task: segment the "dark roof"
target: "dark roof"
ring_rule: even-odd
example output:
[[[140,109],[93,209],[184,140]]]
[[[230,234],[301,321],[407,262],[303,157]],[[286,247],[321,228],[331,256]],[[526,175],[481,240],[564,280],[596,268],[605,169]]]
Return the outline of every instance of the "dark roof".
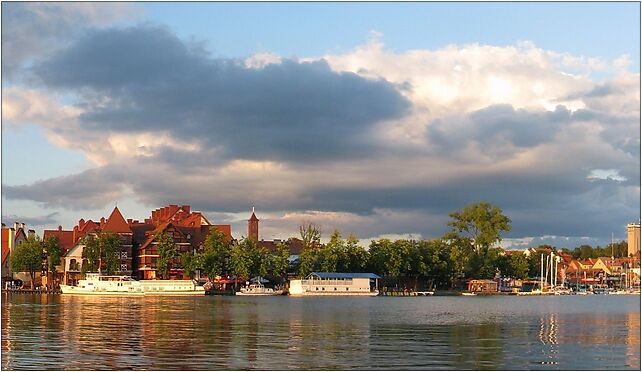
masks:
[[[323,279],[343,279],[358,278],[381,279],[381,277],[373,273],[348,273],[326,272],[312,272],[310,275],[316,276]]]

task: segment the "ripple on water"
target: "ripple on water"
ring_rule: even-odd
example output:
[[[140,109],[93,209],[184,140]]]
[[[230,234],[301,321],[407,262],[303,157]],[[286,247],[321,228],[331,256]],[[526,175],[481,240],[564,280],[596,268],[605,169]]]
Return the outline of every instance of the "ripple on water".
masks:
[[[623,296],[567,296],[539,298],[498,297],[476,298],[443,297],[395,298],[297,298],[173,297],[169,298],[135,297],[38,296],[3,294],[2,313],[2,369],[106,369],[139,370],[152,369],[183,370],[206,369],[613,369],[640,369],[640,318],[639,297]]]

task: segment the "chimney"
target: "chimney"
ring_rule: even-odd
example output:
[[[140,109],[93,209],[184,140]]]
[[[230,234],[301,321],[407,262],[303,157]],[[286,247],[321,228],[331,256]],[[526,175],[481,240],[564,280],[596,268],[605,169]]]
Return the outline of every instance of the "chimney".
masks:
[[[6,227],[5,223],[2,223],[2,227]]]
[[[100,226],[103,227],[105,223],[105,218],[103,217],[101,217],[100,222]]]
[[[14,222],[14,231],[17,231],[20,226],[20,224],[18,222]]]
[[[133,220],[130,218],[128,218],[127,221],[128,224],[131,225]]]
[[[181,207],[186,214],[190,214],[190,209],[191,209],[190,205],[184,205]]]
[[[29,238],[31,238],[35,237],[35,230],[31,229],[29,229],[28,232],[28,234],[27,234]]]
[[[145,224],[152,224],[152,219],[145,219],[144,222],[145,220]]]
[[[58,231],[62,231],[62,227],[60,224],[58,227]]]
[[[25,226],[25,223],[20,223],[20,227],[24,230]]]

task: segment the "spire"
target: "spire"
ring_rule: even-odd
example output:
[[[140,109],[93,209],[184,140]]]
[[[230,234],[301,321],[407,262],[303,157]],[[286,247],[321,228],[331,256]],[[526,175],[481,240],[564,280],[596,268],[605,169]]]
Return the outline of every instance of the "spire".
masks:
[[[254,207],[252,209],[252,214],[249,220],[248,221],[248,238],[253,240],[258,241],[259,231],[259,219],[256,217]]]

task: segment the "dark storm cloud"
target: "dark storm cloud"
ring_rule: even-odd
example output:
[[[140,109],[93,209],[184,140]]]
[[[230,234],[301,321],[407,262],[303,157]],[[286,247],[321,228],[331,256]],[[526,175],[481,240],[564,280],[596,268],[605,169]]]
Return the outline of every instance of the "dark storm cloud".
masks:
[[[59,212],[55,212],[42,216],[28,216],[6,215],[2,215],[2,222],[8,226],[13,226],[14,222],[24,223],[28,226],[49,226],[57,223],[57,217],[59,214]]]
[[[206,146],[219,146],[227,158],[308,160],[370,155],[377,145],[368,137],[371,127],[379,121],[402,117],[410,106],[393,85],[383,80],[369,80],[352,73],[334,73],[324,61],[301,63],[290,59],[258,69],[247,68],[238,60],[212,59],[199,47],[184,43],[166,28],[145,25],[131,28],[94,31],[36,68],[36,72],[50,88],[82,93],[84,114],[80,117],[83,127],[99,131],[142,132],[168,130],[177,138],[200,141]]]
[[[562,106],[558,106],[555,111],[531,111],[523,109],[516,110],[510,105],[495,105],[470,113],[464,117],[451,117],[438,120],[428,126],[427,133],[428,138],[433,144],[448,149],[462,145],[470,141],[485,143],[489,151],[493,151],[493,145],[505,146],[510,145],[523,148],[531,147],[551,141],[562,126],[573,118],[570,111]]]
[[[57,177],[35,182],[29,185],[20,185],[16,186],[2,185],[2,195],[8,199],[31,200],[41,203],[46,208],[62,207],[68,209],[97,209],[117,199],[123,192],[123,174],[128,172],[123,168],[107,166],[88,170],[77,174]]]

